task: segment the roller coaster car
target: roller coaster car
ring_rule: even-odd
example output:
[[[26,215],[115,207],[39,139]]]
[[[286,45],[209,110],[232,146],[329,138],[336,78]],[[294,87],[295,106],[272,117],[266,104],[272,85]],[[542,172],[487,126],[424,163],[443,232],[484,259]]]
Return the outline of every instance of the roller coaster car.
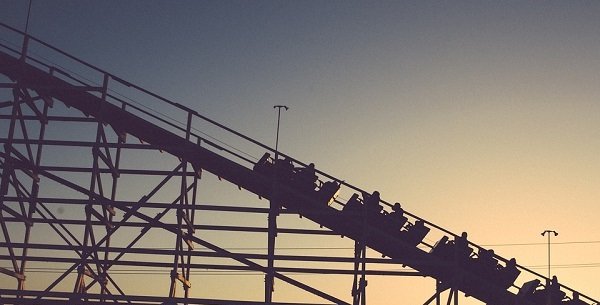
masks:
[[[517,294],[516,300],[516,304],[527,304],[532,301],[533,295],[536,290],[537,287],[540,286],[540,280],[536,279],[534,279],[534,280],[526,282],[520,288]]]
[[[453,248],[453,244],[449,240],[449,236],[444,236],[436,242],[431,250],[430,250],[429,254],[434,256],[442,260],[447,261],[452,261],[454,254]],[[442,265],[437,270],[438,276],[439,274],[439,279],[443,280],[446,279],[450,280],[455,272],[454,268],[447,268]]]
[[[291,174],[289,179],[294,187],[303,191],[314,191],[317,186],[318,177],[316,175],[314,165],[312,162],[309,166],[301,168],[294,169],[292,166],[290,171],[285,170]]]
[[[566,294],[560,290],[560,286],[554,278],[551,284],[547,287],[540,289],[536,288],[541,287],[540,283],[541,282],[537,279],[524,283],[520,289],[517,295],[517,300],[518,304],[527,304],[548,305],[546,304],[554,305],[558,305],[563,304],[563,300]]]
[[[468,246],[468,241],[462,239],[465,237],[457,237],[454,241],[449,241],[449,236],[443,236],[434,246],[430,252],[432,254],[438,257],[449,260],[454,264],[457,264],[463,266],[470,262],[471,262],[471,256],[473,249]]]
[[[577,292],[573,292],[573,298],[571,299],[564,300],[562,301],[562,305],[589,305],[589,304],[579,299],[579,293]]]
[[[489,281],[493,284],[504,289],[508,289],[514,282],[520,273],[520,272],[516,267],[516,261],[512,258],[505,267],[499,265],[497,260],[494,256],[493,250],[480,248],[476,258],[470,260],[470,263],[465,265],[468,270],[475,274],[479,275],[480,277]],[[477,283],[474,285],[481,284],[482,283]]]
[[[365,225],[371,225],[376,226],[383,230],[382,225],[383,221],[378,217],[384,217],[383,215],[367,208],[363,202],[364,200],[359,199],[359,194],[354,193],[348,201],[343,207],[342,211],[348,218],[352,219],[358,223]]]
[[[444,236],[438,241],[437,241],[429,253],[436,256],[446,258],[448,258],[452,256],[451,244],[449,242],[449,238],[448,236]]]
[[[286,158],[284,159],[278,159],[274,161],[274,167],[276,174],[277,179],[281,182],[286,183],[290,183],[294,174],[294,167],[291,160],[290,160]]]
[[[340,186],[340,184],[336,182],[332,181],[328,181],[323,183],[317,192],[317,196],[319,200],[319,202],[324,202],[328,204],[326,205],[330,205],[337,197],[339,192]]]
[[[498,260],[494,256],[493,250],[480,248],[476,258],[472,260],[471,264],[468,265],[469,269],[474,273],[478,274],[488,279],[493,279],[496,275],[498,268]]]
[[[279,182],[288,183],[291,181],[294,169],[291,161],[287,159],[280,159],[274,160],[271,158],[269,153],[265,153],[255,164],[253,167],[253,170],[264,175],[269,178],[277,178]]]
[[[383,212],[383,208],[380,204],[380,193],[377,191],[375,191],[371,194],[370,194],[363,192],[362,195],[363,201],[362,199],[363,205],[363,206],[370,217],[372,217]]]
[[[261,173],[264,175],[268,175],[274,173],[272,172],[273,168],[273,164],[270,159],[270,154],[268,153],[264,153],[264,155],[257,161],[253,167],[253,170],[257,172]]]
[[[354,213],[358,214],[358,213],[362,212],[363,206],[362,202],[360,201],[358,193],[357,195],[355,192],[344,206],[342,210],[343,212],[350,213]]]
[[[521,272],[516,266],[516,260],[513,258],[507,262],[505,266],[498,266],[498,269],[496,273],[497,282],[502,288],[506,289],[510,288]]]
[[[565,297],[566,296],[565,292],[561,291],[560,286],[554,279],[546,288],[540,289],[534,291],[532,297],[532,301],[537,304],[544,305],[548,305],[548,299],[550,305],[560,305]]]
[[[390,233],[396,234],[401,231],[401,230],[408,220],[408,218],[399,212],[393,211],[385,216],[383,224]]]
[[[416,246],[420,243],[430,230],[430,228],[426,227],[422,220],[417,220],[414,225],[409,223],[407,228],[399,233],[399,237],[406,243],[412,246]]]

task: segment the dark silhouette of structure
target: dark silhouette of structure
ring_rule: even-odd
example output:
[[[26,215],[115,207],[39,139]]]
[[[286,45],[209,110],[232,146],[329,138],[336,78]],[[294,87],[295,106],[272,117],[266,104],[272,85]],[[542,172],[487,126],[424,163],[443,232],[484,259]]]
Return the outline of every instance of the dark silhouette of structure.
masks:
[[[546,287],[540,284],[543,276],[497,255],[492,251],[468,242],[466,232],[459,236],[381,199],[379,192],[367,192],[281,153],[272,158],[273,149],[211,120],[194,111],[125,81],[4,24],[1,30],[23,40],[20,49],[0,44],[0,73],[6,80],[0,88],[9,99],[0,102],[1,138],[0,223],[2,231],[0,276],[11,279],[16,284],[14,288],[0,287],[1,304],[292,304],[273,302],[274,278],[320,298],[327,304],[366,304],[367,276],[386,275],[431,277],[438,285],[426,304],[440,304],[442,295],[447,292],[448,301],[457,304],[459,290],[487,304],[504,305],[523,304],[544,305],[549,294],[551,304],[582,305],[598,302],[552,280]],[[354,256],[350,258],[275,255],[275,238],[280,231],[276,220],[282,212],[297,214],[327,230],[287,229],[281,232],[309,235],[341,235],[354,241]],[[196,269],[256,271],[265,275],[265,302],[191,298],[192,271]],[[197,195],[204,170],[274,204],[266,208],[198,204]],[[169,287],[160,297],[128,294],[113,272],[115,266],[166,268]],[[270,232],[267,254],[235,253],[207,239],[200,232]],[[234,226],[198,225],[196,215],[203,211],[265,214],[269,217],[269,229]],[[286,274],[290,272],[301,273],[346,274],[351,278],[349,294],[336,297]],[[28,50],[33,43],[84,70],[90,70],[102,79],[98,85],[31,56]],[[205,136],[194,127],[198,123],[207,124],[265,153],[258,161]],[[126,88],[186,117],[181,123],[175,123],[114,93],[113,88]],[[28,267],[45,263],[59,267],[57,276],[41,289],[28,288]],[[406,271],[379,272],[367,269],[367,263],[383,261],[366,256],[367,247],[388,258],[382,262],[405,267]],[[142,245],[140,241],[157,229],[173,240],[172,249],[158,249]],[[306,262],[351,262],[353,267],[345,269],[327,268],[316,270],[301,265]],[[168,162],[169,168],[158,167],[161,162],[138,162],[146,153]],[[44,241],[35,237],[41,227],[53,232],[56,240]],[[192,258],[227,258],[227,263],[194,263]],[[65,129],[53,134],[52,126],[77,126],[76,135]],[[278,260],[297,262],[299,267],[285,268],[273,263]],[[440,240],[433,246],[423,241],[432,231]],[[136,189],[144,190],[136,199],[120,199]],[[352,196],[347,201],[337,197],[339,193]],[[529,281],[516,285],[519,276]],[[44,162],[42,156],[59,159]],[[79,134],[92,137],[78,139]]]

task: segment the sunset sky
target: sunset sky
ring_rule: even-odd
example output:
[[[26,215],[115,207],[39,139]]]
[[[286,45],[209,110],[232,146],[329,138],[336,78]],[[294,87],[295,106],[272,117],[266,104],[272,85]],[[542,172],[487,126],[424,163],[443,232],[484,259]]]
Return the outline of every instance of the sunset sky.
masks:
[[[274,146],[277,114],[272,105],[288,105],[290,110],[282,113],[279,148],[286,153],[365,190],[379,190],[386,201],[402,203],[405,209],[455,233],[466,231],[473,242],[489,246],[505,257],[516,257],[519,263],[545,275],[547,260],[546,238],[539,235],[548,228],[559,232],[552,245],[553,272],[564,284],[596,299],[600,298],[600,88],[600,2],[592,1],[114,1],[33,1],[28,29],[29,33],[118,76],[175,101],[266,144]],[[19,29],[25,29],[28,1],[0,0],[0,21]],[[426,300],[419,296],[413,304],[421,304]],[[384,297],[372,304],[388,304]]]

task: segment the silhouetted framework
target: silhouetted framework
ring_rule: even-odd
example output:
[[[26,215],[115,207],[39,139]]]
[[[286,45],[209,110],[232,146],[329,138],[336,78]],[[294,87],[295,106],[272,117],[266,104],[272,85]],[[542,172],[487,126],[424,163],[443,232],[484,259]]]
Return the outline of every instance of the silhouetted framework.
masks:
[[[318,297],[322,304],[367,304],[367,276],[431,277],[437,286],[425,304],[458,303],[460,291],[487,304],[503,305],[526,304],[540,305],[547,304],[581,305],[598,303],[590,298],[498,255],[468,241],[466,234],[457,235],[380,199],[378,192],[366,192],[281,153],[277,159],[272,149],[184,107],[90,65],[43,42],[2,24],[5,41],[17,39],[20,45],[1,44],[0,72],[5,78],[0,85],[1,168],[0,199],[0,222],[3,239],[0,246],[0,296],[3,304],[298,304],[273,301],[275,279]],[[260,271],[264,276],[264,300],[196,298],[191,295],[193,270]],[[354,240],[354,254],[347,257],[275,254],[278,234],[344,237]],[[203,189],[201,181],[203,170],[270,201],[268,208],[199,204],[198,195],[211,190]],[[115,272],[116,267],[169,269],[164,291],[151,296],[128,294],[130,283]],[[267,241],[266,253],[244,253],[231,251],[205,237],[210,233],[252,232],[264,234]],[[196,218],[206,212],[266,215],[268,221],[264,227],[232,225],[199,224]],[[348,294],[334,295],[292,276],[298,274],[348,274]],[[257,160],[210,137],[196,127],[199,122],[243,143],[254,153],[264,154]],[[139,100],[159,102],[161,112],[183,114],[185,119],[178,123],[118,95],[115,90],[127,90]],[[326,229],[284,228],[276,221],[285,214],[295,214]],[[309,262],[342,263],[351,268],[316,268],[303,266]],[[405,271],[369,270],[368,264],[391,264]],[[62,62],[61,66],[50,64],[33,55],[35,50]],[[52,266],[55,276],[48,278],[34,271]],[[172,241],[171,248],[153,248],[153,241]],[[379,252],[384,258],[368,257],[368,251]],[[88,81],[89,73],[100,77]],[[291,262],[297,264],[291,267],[279,262]],[[434,246],[425,240],[439,240]],[[67,62],[77,68],[65,68]],[[15,283],[12,289],[6,283]]]

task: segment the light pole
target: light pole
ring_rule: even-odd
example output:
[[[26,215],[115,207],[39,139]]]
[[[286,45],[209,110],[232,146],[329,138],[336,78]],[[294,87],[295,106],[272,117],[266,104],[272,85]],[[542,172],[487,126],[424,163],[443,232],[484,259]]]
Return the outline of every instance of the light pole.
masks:
[[[278,144],[280,124],[281,110],[282,108],[286,110],[286,111],[289,110],[289,107],[284,105],[276,105],[272,107],[278,110],[277,124],[275,152],[275,158],[273,159],[277,160],[278,158]]]
[[[558,234],[559,233],[553,230],[546,230],[541,233],[542,236],[548,235],[548,240],[547,244],[548,250],[548,281],[550,280],[551,276],[551,265],[550,254],[551,254],[550,250],[550,246],[551,244],[550,239],[552,234],[551,234],[552,232],[554,236],[557,236]]]

